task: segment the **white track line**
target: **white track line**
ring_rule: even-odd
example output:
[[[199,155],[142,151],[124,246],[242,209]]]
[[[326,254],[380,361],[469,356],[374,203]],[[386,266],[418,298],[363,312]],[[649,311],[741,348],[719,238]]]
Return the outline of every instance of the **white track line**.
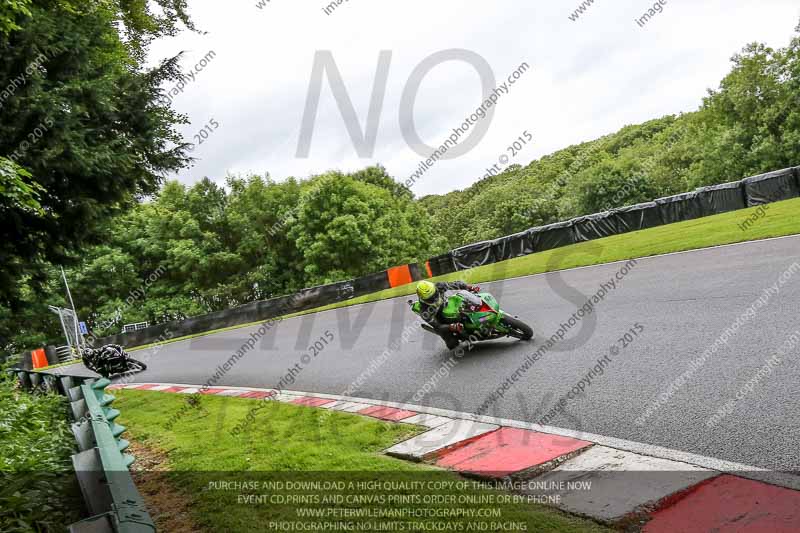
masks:
[[[593,442],[599,445],[652,457],[680,462],[707,469],[735,475],[795,490],[800,490],[800,476],[789,473],[771,471],[757,467],[643,443],[551,426],[542,426],[538,424],[515,420],[455,411],[412,404],[320,393],[282,390],[282,394],[300,397],[307,396],[340,401],[356,402],[369,405],[391,407],[455,419],[479,422],[523,429]],[[254,391],[271,391],[275,389],[227,386],[219,386],[219,388]],[[158,384],[171,386],[197,388],[199,385],[183,384]],[[140,386],[153,383],[140,383]]]

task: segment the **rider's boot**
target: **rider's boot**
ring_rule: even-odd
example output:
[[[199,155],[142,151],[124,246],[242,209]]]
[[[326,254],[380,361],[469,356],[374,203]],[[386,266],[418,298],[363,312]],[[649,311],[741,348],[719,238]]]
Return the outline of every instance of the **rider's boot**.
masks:
[[[460,334],[463,332],[464,328],[463,324],[459,323],[454,323],[441,327],[442,332],[441,335],[448,349],[452,350],[459,346],[460,342]]]

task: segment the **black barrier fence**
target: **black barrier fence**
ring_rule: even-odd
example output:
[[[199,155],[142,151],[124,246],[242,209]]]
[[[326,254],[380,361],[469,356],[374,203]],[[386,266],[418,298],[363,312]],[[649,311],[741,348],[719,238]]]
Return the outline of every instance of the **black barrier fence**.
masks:
[[[285,315],[304,311],[330,304],[344,301],[363,295],[390,288],[386,271],[354,279],[305,289],[297,293],[267,300],[257,301],[232,308],[202,315],[155,325],[132,332],[117,334],[95,340],[94,345],[115,344],[132,347],[148,344],[167,337],[176,338],[233,326],[264,321]]]
[[[457,270],[463,270],[468,269],[475,265],[479,265],[497,262],[492,245],[493,241],[484,241],[482,242],[466,246],[452,251],[453,261]]]
[[[655,202],[647,202],[621,208],[614,210],[619,230],[622,233],[655,227],[661,225],[661,219]]]
[[[453,272],[457,270],[453,257],[452,251],[434,257],[429,259],[428,262],[433,276],[437,276]]]
[[[534,249],[532,245],[532,241],[527,237],[528,230],[503,238],[496,239],[492,241],[494,256],[496,261],[501,261],[533,253]]]
[[[800,197],[800,167],[794,167],[747,178],[740,181],[705,187],[690,192],[555,223],[492,240],[467,245],[429,259],[425,265],[408,265],[412,280],[425,279],[429,274],[437,276],[591,240],[727,212],[778,201]],[[247,304],[235,308],[154,326],[133,332],[97,339],[96,344],[112,343],[132,347],[156,341],[168,331],[173,338],[264,320],[348,300],[363,295],[390,288],[388,273],[384,271],[354,279],[306,289],[295,294]]]
[[[732,211],[763,204],[800,197],[800,167],[794,167],[747,178],[740,181],[699,188],[695,191],[657,199],[653,201],[588,215],[531,229],[509,236],[464,246],[430,260],[434,275],[439,275],[535,253],[591,240]]]
[[[746,208],[747,204],[741,182],[734,182],[697,189],[696,193],[700,199],[704,213],[713,214],[719,214],[727,212]]]
[[[669,224],[699,218],[703,216],[702,203],[696,191],[663,198],[656,199],[657,210],[661,216],[662,224]]]
[[[33,370],[33,353],[29,350],[17,355],[7,355],[3,362],[11,361],[17,366],[24,368],[26,370]]]
[[[768,173],[744,179],[742,182],[747,205],[749,207],[756,206],[779,201],[800,196],[800,166],[795,168],[782,170]]]
[[[413,281],[418,281],[429,277],[427,272],[425,266],[420,264],[410,264],[409,267],[411,276]]]
[[[620,224],[615,213],[611,212],[605,212],[603,213],[593,214],[577,218],[573,220],[573,225],[576,242],[583,242],[597,238],[601,235],[605,237],[622,233]]]
[[[44,348],[47,361],[49,365],[55,365],[60,362],[56,346],[49,345]]]

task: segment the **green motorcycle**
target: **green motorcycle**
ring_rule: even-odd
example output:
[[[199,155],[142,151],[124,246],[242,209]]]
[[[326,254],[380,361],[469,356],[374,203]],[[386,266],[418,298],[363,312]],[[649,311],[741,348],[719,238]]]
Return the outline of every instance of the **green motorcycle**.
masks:
[[[441,312],[442,318],[449,323],[463,323],[463,331],[459,333],[448,333],[442,336],[449,349],[453,349],[461,342],[471,342],[496,339],[504,337],[510,337],[522,340],[531,340],[534,335],[532,328],[514,316],[501,310],[497,301],[490,293],[483,292],[475,294],[464,290],[460,290],[449,296]],[[421,315],[421,302],[410,300],[408,302],[415,314]],[[427,331],[440,335],[435,328],[424,322],[421,326]]]

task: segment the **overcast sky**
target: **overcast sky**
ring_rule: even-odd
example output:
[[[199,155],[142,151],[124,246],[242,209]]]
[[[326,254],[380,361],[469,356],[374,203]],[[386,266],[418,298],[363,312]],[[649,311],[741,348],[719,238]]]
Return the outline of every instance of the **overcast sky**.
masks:
[[[191,16],[205,35],[187,34],[153,43],[152,60],[185,51],[184,70],[189,70],[211,50],[216,55],[172,101],[176,109],[189,115],[192,124],[181,129],[188,141],[213,118],[220,125],[194,152],[197,164],[176,176],[186,184],[207,176],[222,184],[226,174],[268,173],[274,178],[305,177],[334,169],[349,171],[380,162],[401,182],[414,172],[422,158],[404,141],[399,122],[400,98],[413,70],[426,58],[445,49],[467,49],[485,59],[500,85],[523,61],[532,67],[500,100],[485,136],[474,149],[459,158],[438,162],[412,190],[419,196],[465,188],[480,178],[526,129],[535,137],[511,163],[525,164],[548,153],[655,117],[697,109],[708,88],[715,88],[730,68],[730,57],[749,42],[760,41],[777,48],[787,45],[800,18],[798,0],[668,0],[660,13],[641,28],[636,22],[654,3],[642,0],[597,0],[574,22],[569,18],[581,1],[535,2],[502,0],[493,2],[445,0],[346,0],[329,15],[324,14],[325,0],[270,0],[259,10],[256,0],[217,1],[189,0]],[[331,51],[364,130],[381,49],[393,51],[374,153],[371,158],[360,158],[354,147],[328,81],[324,81],[308,158],[295,157],[315,54],[319,50]],[[481,80],[475,68],[464,62],[450,61],[436,67],[423,79],[413,111],[420,136],[430,145],[440,145],[482,102]]]

